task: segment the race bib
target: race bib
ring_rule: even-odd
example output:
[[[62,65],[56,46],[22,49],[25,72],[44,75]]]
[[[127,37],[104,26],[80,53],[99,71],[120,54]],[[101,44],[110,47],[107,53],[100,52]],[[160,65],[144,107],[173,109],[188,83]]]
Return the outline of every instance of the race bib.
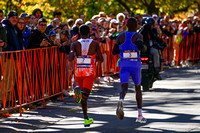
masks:
[[[138,57],[137,51],[135,50],[125,50],[123,53],[123,58],[126,59],[137,59]]]
[[[78,56],[77,59],[77,67],[80,68],[87,68],[91,66],[91,56]]]

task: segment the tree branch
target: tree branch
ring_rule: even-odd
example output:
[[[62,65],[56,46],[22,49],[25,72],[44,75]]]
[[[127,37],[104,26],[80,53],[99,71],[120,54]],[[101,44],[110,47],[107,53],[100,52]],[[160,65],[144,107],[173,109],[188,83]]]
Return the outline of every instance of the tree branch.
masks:
[[[184,12],[188,11],[188,10],[192,4],[189,4],[189,5],[181,9],[174,10],[173,12],[176,13],[180,12]]]
[[[126,5],[126,3],[121,0],[118,0],[119,4],[121,4],[129,13],[130,11],[130,7]]]
[[[148,7],[148,4],[146,0],[142,0],[141,2],[147,7]]]

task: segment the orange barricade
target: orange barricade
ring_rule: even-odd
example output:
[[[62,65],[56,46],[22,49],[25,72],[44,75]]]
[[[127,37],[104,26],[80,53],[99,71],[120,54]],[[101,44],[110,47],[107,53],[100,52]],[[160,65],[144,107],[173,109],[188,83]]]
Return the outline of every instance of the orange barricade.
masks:
[[[170,39],[163,39],[168,45],[168,47],[163,51],[162,55],[165,60],[165,63],[168,64],[172,62],[174,60],[176,64],[176,66],[182,64],[180,63],[184,63],[186,61],[192,61],[193,65],[195,62],[195,60],[199,60],[200,58],[200,34],[194,33],[186,36],[182,35],[175,35],[171,37],[168,38]]]
[[[4,110],[1,110],[0,112],[16,107],[20,107],[20,116],[22,112],[21,107],[28,104],[39,101],[43,101],[43,107],[45,107],[45,99],[57,95],[61,95],[61,99],[63,99],[63,89],[68,89],[68,84],[67,80],[68,78],[66,74],[66,68],[68,63],[67,58],[67,54],[59,52],[58,47],[52,47],[50,48],[44,48],[40,49],[28,50],[13,52],[1,52],[0,62],[1,72],[1,84],[0,89],[1,95],[1,99]]]
[[[119,55],[113,55],[112,52],[114,45],[114,41],[116,40],[107,39],[106,43],[100,43],[101,52],[102,52],[104,60],[102,64],[100,65],[102,66],[98,66],[98,68],[97,72],[100,77],[100,75],[105,76],[110,76],[108,75],[112,73],[114,74],[118,72],[119,71],[119,67],[117,67],[117,63],[119,58]]]

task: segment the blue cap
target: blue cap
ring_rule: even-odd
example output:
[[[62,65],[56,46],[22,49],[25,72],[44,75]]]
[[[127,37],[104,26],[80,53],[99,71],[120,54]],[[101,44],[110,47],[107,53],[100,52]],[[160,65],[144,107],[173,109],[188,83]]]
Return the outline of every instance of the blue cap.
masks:
[[[53,36],[57,34],[58,33],[54,30],[53,30],[49,32],[49,36]]]

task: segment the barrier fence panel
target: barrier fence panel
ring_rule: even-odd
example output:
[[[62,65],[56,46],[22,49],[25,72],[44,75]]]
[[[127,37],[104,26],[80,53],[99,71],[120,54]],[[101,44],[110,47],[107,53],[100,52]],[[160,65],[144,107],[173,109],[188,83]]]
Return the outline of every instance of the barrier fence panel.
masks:
[[[171,37],[168,38],[170,39],[163,39],[168,45],[168,47],[164,49],[162,55],[165,61],[165,64],[169,64],[173,62],[171,61],[175,61],[176,66],[180,65],[181,64],[186,62],[184,61],[190,61],[194,64],[196,60],[199,60],[200,58],[200,34],[195,32],[192,34],[190,34],[186,36],[179,34],[180,35],[175,35]]]
[[[101,76],[99,75],[105,76],[109,76],[110,74],[114,74],[118,72],[119,71],[119,67],[117,67],[117,63],[119,58],[119,55],[113,55],[112,52],[114,45],[114,41],[116,40],[108,39],[107,40],[105,43],[100,43],[100,48],[103,55],[104,60],[103,63],[100,64],[102,65],[97,67],[101,70],[97,70],[98,75]]]
[[[40,49],[28,50],[13,52],[1,52],[0,60],[1,78],[0,92],[1,92],[0,98],[3,109],[0,112],[2,112],[16,107],[20,107],[20,115],[21,113],[21,106],[33,103],[39,101],[43,101],[43,107],[45,107],[45,99],[52,97],[52,96],[61,95],[61,99],[63,99],[63,89],[67,89],[69,85],[68,78],[69,80],[69,75],[67,71],[69,69],[68,64],[68,57],[65,53],[61,53],[58,47],[52,47],[50,48],[44,48]]]

